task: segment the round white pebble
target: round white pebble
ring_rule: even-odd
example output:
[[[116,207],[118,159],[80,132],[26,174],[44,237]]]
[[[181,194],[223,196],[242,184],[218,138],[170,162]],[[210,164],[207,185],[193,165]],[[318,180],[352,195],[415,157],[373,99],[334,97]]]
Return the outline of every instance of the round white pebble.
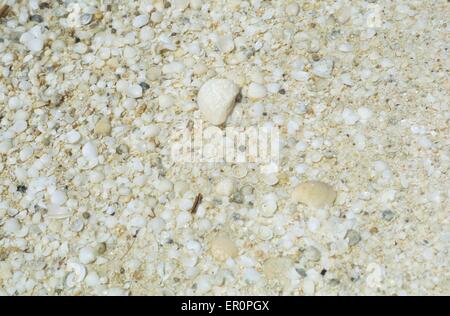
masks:
[[[55,191],[51,194],[50,199],[51,203],[59,206],[65,203],[67,198],[65,193],[61,191]]]
[[[149,21],[149,16],[146,14],[142,15],[140,15],[135,17],[133,20],[133,27],[136,28],[140,28],[146,25]]]
[[[247,94],[249,98],[253,99],[257,99],[264,98],[267,94],[267,90],[265,86],[261,84],[255,83],[254,82],[249,85]]]
[[[225,178],[218,182],[215,189],[216,189],[216,193],[222,196],[230,196],[234,191],[234,182],[233,180],[229,178]]]
[[[14,235],[14,234],[18,233],[21,228],[21,225],[17,219],[13,218],[8,218],[10,219],[6,220],[3,226],[3,230],[8,234]]]
[[[91,247],[84,247],[80,250],[79,254],[79,258],[80,262],[84,264],[88,264],[94,262],[96,258],[96,254],[94,249]]]
[[[298,4],[294,2],[287,5],[285,9],[287,15],[290,16],[296,16],[299,12],[299,8]]]
[[[80,140],[81,136],[77,131],[71,130],[73,131],[69,131],[66,135],[66,141],[71,144],[75,144],[76,143]]]
[[[25,43],[28,49],[32,52],[39,52],[43,49],[44,45],[44,43],[43,39],[39,38],[31,38]]]
[[[135,84],[129,86],[126,91],[128,97],[133,98],[138,98],[142,97],[142,95],[143,91],[141,86],[137,84]]]
[[[82,149],[82,153],[85,158],[89,160],[93,160],[97,158],[97,150],[96,146],[93,142],[89,142],[85,144]]]

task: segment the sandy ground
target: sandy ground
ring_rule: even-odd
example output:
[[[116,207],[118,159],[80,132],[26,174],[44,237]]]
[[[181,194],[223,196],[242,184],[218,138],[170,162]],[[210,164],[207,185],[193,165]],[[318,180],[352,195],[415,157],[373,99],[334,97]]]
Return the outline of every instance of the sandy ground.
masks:
[[[448,54],[450,9],[447,1],[243,1],[235,0],[111,1],[2,1],[0,5],[0,293],[6,295],[425,295],[450,294],[449,245],[449,61]],[[268,128],[277,133],[274,141],[279,148],[269,160],[241,161],[224,158],[214,162],[195,155],[172,157],[172,149],[182,136],[209,130],[225,132],[229,127],[244,135],[251,127],[259,131]],[[221,152],[221,145],[206,139],[196,147]],[[245,154],[251,147],[251,136],[248,145],[237,146]]]

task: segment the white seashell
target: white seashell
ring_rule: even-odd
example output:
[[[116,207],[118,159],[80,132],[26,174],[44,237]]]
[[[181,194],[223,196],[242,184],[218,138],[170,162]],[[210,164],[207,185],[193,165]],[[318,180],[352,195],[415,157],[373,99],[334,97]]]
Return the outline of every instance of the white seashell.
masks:
[[[80,262],[84,264],[88,264],[94,262],[97,256],[95,250],[91,247],[87,246],[82,248],[81,247],[79,254],[79,258]]]
[[[253,82],[248,86],[247,96],[252,99],[257,99],[264,98],[267,94],[267,90],[265,86],[261,84]]]
[[[68,218],[71,214],[70,210],[66,207],[62,207],[54,204],[49,204],[48,207],[47,217],[51,219],[63,219]]]
[[[292,194],[292,198],[295,202],[299,202],[305,204],[310,207],[319,208],[328,207],[332,206],[337,196],[336,191],[329,185],[323,182],[317,181],[309,181],[301,184],[296,187]]]
[[[277,198],[275,194],[271,193],[263,197],[263,202],[260,208],[260,212],[262,216],[267,217],[272,217],[276,211],[277,209]]]
[[[245,165],[237,164],[232,167],[232,172],[233,176],[239,179],[242,178],[246,177],[246,176],[248,172],[247,168]]]
[[[265,226],[261,227],[260,227],[258,231],[258,237],[262,240],[267,241],[273,238],[273,231],[269,228]]]
[[[65,283],[68,288],[72,288],[83,281],[85,279],[87,271],[86,267],[82,264],[74,262],[69,262],[67,266],[70,271],[72,271],[66,277]]]

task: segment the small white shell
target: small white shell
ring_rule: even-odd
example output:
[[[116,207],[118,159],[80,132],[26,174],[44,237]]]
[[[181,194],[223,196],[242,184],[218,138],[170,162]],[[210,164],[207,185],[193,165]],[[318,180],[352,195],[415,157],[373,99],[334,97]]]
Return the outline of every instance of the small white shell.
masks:
[[[67,266],[69,270],[73,271],[69,273],[68,273],[66,277],[65,283],[67,287],[72,288],[83,281],[86,276],[87,271],[85,266],[79,263],[75,262],[69,262]]]
[[[47,217],[51,219],[64,219],[69,217],[70,215],[70,211],[67,207],[63,207],[52,204],[51,203],[48,207]]]
[[[263,226],[264,227],[260,227],[258,231],[258,237],[262,240],[267,241],[272,239],[273,237],[273,232],[269,227]]]
[[[272,217],[276,211],[278,206],[277,205],[277,198],[275,194],[271,193],[263,197],[263,202],[261,205],[260,210],[260,214],[265,217]]]

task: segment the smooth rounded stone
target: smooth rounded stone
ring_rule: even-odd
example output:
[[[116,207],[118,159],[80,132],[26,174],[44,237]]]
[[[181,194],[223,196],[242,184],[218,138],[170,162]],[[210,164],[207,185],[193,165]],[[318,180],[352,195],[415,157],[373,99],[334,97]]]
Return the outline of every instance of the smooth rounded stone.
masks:
[[[320,208],[328,207],[332,206],[337,196],[337,194],[333,187],[323,182],[317,181],[309,181],[301,184],[296,187],[292,194],[292,198],[294,202],[299,202],[305,204],[309,207]]]
[[[82,149],[82,153],[84,157],[88,160],[93,160],[97,158],[97,149],[96,145],[92,142],[87,142],[83,147]]]
[[[95,287],[101,284],[100,278],[97,273],[98,272],[92,271],[88,273],[84,280],[87,286],[91,287]]]
[[[32,52],[34,53],[39,52],[43,49],[44,45],[44,42],[42,38],[30,38],[25,44],[28,49]]]
[[[248,86],[247,96],[252,99],[259,99],[263,98],[267,96],[267,90],[265,86],[261,84],[253,82]]]
[[[131,98],[138,98],[142,97],[143,90],[141,86],[139,84],[135,84],[129,86],[126,91],[127,96]]]
[[[66,135],[66,139],[67,143],[74,144],[78,142],[81,138],[81,134],[74,130],[71,131],[69,131]]]
[[[275,258],[271,258],[265,261],[262,268],[263,273],[268,280],[282,279],[286,278],[289,270],[294,266],[293,260],[287,257],[279,257]]]
[[[21,120],[22,119],[15,121],[15,122],[11,129],[18,134],[22,133],[23,132],[27,129],[28,125],[28,124],[25,120]]]
[[[8,234],[10,235],[14,235],[18,233],[21,229],[21,225],[19,221],[15,218],[10,218],[6,220],[3,226],[3,231]]]
[[[298,15],[299,11],[299,7],[297,3],[293,2],[286,6],[285,11],[288,16],[294,16]]]
[[[220,36],[216,44],[219,50],[223,53],[229,53],[234,50],[235,46],[234,44],[233,37],[231,36]]]
[[[163,193],[172,191],[173,187],[173,183],[170,181],[166,179],[160,179],[155,183],[155,187],[159,192]]]
[[[216,184],[215,190],[218,195],[225,196],[229,196],[234,192],[235,186],[234,181],[230,178],[224,178]]]
[[[140,37],[141,41],[150,41],[155,37],[155,33],[151,27],[149,26],[145,26],[141,28],[140,33]]]
[[[239,252],[238,248],[237,247],[232,240],[225,235],[218,235],[211,241],[210,245],[210,249],[212,254],[214,258],[220,261],[224,261],[229,258],[233,258],[237,256]]]
[[[198,94],[197,101],[201,112],[204,118],[212,124],[215,125],[220,125],[224,123],[231,112],[235,103],[235,99],[239,93],[239,87],[231,81],[227,79],[221,79],[217,78],[215,79],[211,79],[204,83],[200,89]]]
[[[64,204],[66,202],[67,198],[65,193],[57,190],[50,194],[50,202],[55,205],[59,206]]]
[[[150,18],[153,23],[160,23],[163,19],[163,14],[160,12],[156,11],[152,13]]]
[[[348,240],[348,244],[351,248],[351,246],[355,246],[357,244],[361,241],[361,237],[359,233],[356,231],[352,229],[351,229],[347,231],[345,238],[346,239]]]
[[[136,16],[133,20],[132,24],[134,28],[140,28],[146,25],[149,21],[149,16],[147,14],[143,14],[143,15]]]
[[[105,117],[102,117],[97,123],[94,130],[95,134],[102,136],[109,136],[111,132],[111,124],[109,119]]]
[[[94,262],[96,258],[96,254],[95,250],[91,247],[87,246],[82,248],[79,253],[79,258],[80,262],[84,264],[88,264]]]

